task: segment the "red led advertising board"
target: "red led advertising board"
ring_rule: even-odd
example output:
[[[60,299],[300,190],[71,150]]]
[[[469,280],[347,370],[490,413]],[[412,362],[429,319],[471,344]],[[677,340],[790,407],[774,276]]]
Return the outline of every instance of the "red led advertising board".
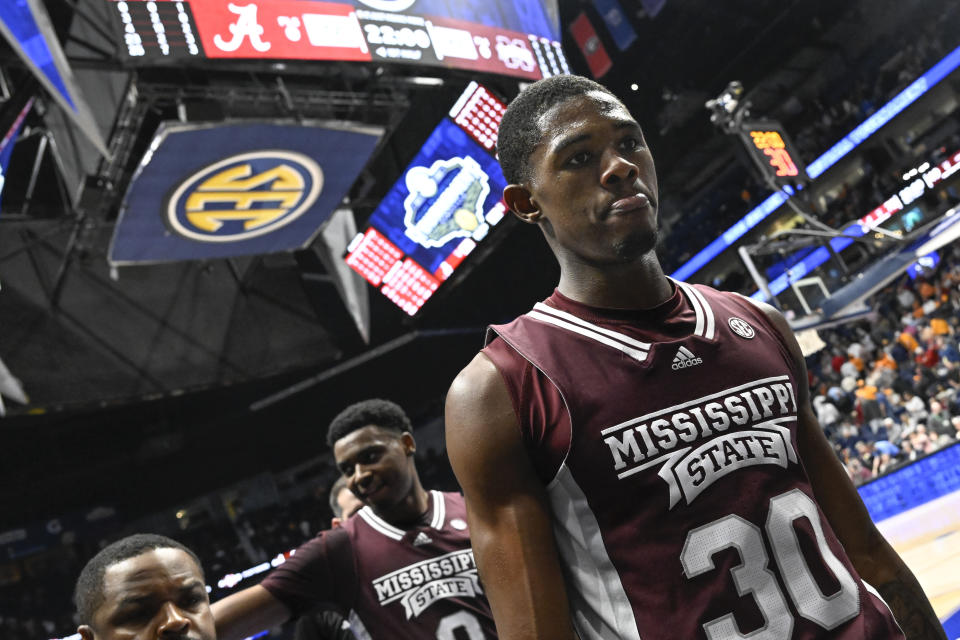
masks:
[[[499,126],[506,105],[483,86],[471,83],[422,146],[420,151],[368,220],[367,227],[349,243],[344,259],[349,266],[409,315],[415,315],[426,301],[448,280],[474,250],[485,241],[493,227],[502,221],[507,211],[501,195],[506,182],[493,155]]]
[[[243,5],[226,0],[121,0],[112,2],[130,63],[154,64],[163,59],[241,59],[379,61],[467,69],[533,80],[569,71],[559,43],[540,34],[531,34],[450,17],[374,10],[343,3],[308,0],[253,0]]]

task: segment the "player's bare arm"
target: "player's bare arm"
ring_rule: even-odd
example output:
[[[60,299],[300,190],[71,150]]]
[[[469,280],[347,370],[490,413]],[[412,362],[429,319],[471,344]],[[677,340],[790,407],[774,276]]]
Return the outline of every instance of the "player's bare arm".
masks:
[[[787,322],[779,312],[767,305],[763,305],[763,310],[785,338],[798,368],[798,395],[799,413],[798,448],[818,503],[861,577],[878,591],[890,607],[898,623],[909,640],[946,640],[946,636],[932,607],[914,575],[874,525],[865,506],[817,421],[810,402],[805,364],[802,352]]]
[[[241,640],[267,629],[280,625],[290,618],[290,611],[264,587],[256,585],[226,597],[212,604],[211,608],[214,618],[218,640]]]
[[[447,396],[445,417],[448,454],[454,471],[464,491],[474,554],[501,640],[539,639],[570,640],[574,638],[564,583],[550,521],[549,507],[544,489],[531,466],[521,441],[519,426],[506,388],[498,371],[486,355],[480,354],[455,379]]]

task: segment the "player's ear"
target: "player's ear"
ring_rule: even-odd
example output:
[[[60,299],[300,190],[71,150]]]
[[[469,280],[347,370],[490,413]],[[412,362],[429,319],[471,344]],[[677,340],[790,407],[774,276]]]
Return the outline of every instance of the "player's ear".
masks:
[[[407,455],[410,456],[414,455],[416,448],[416,444],[414,439],[411,433],[407,432],[403,432],[400,437],[401,443],[404,448]]]
[[[504,188],[503,196],[507,205],[514,214],[521,220],[527,223],[534,224],[540,221],[542,215],[537,204],[533,201],[532,196],[527,188],[518,184],[511,184]]]

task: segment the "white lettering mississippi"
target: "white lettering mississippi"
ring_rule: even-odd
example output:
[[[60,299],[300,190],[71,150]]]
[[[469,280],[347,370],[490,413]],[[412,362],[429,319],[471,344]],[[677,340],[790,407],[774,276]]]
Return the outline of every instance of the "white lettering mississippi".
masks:
[[[658,474],[669,486],[671,509],[683,498],[688,504],[713,483],[737,469],[764,464],[775,464],[785,468],[789,462],[797,462],[791,439],[789,424],[797,420],[797,405],[794,390],[787,375],[757,380],[635,418],[602,430],[601,434],[610,451],[617,476],[621,480],[644,470],[659,466]]]
[[[416,617],[433,603],[444,598],[461,597],[474,597],[482,593],[472,549],[456,551],[410,565],[374,580],[372,584],[379,602],[383,607],[399,599],[404,608],[407,619]]]

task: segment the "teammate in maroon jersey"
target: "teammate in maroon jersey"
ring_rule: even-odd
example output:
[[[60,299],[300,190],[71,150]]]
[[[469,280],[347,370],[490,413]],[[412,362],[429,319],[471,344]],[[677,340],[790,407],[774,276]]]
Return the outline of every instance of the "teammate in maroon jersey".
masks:
[[[447,397],[447,450],[466,497],[477,560],[502,638],[582,639],[787,639],[944,638],[943,631],[914,576],[878,532],[811,412],[803,357],[787,323],[777,311],[735,295],[673,281],[664,275],[656,255],[658,192],[653,160],[639,125],[616,97],[594,81],[561,75],[532,84],[509,106],[499,130],[498,154],[509,184],[503,197],[522,221],[539,225],[561,268],[560,281],[553,295],[507,326],[493,327],[487,347],[456,378]]]
[[[263,582],[212,604],[219,640],[238,640],[296,617],[321,602],[333,603],[350,616],[351,630],[359,638],[411,640],[484,640],[497,637],[490,609],[480,584],[470,542],[462,495],[423,489],[414,462],[415,443],[408,418],[396,404],[382,400],[370,400],[348,407],[331,422],[327,438],[349,489],[367,505],[337,528],[327,531],[298,548],[295,554],[266,577]]]

